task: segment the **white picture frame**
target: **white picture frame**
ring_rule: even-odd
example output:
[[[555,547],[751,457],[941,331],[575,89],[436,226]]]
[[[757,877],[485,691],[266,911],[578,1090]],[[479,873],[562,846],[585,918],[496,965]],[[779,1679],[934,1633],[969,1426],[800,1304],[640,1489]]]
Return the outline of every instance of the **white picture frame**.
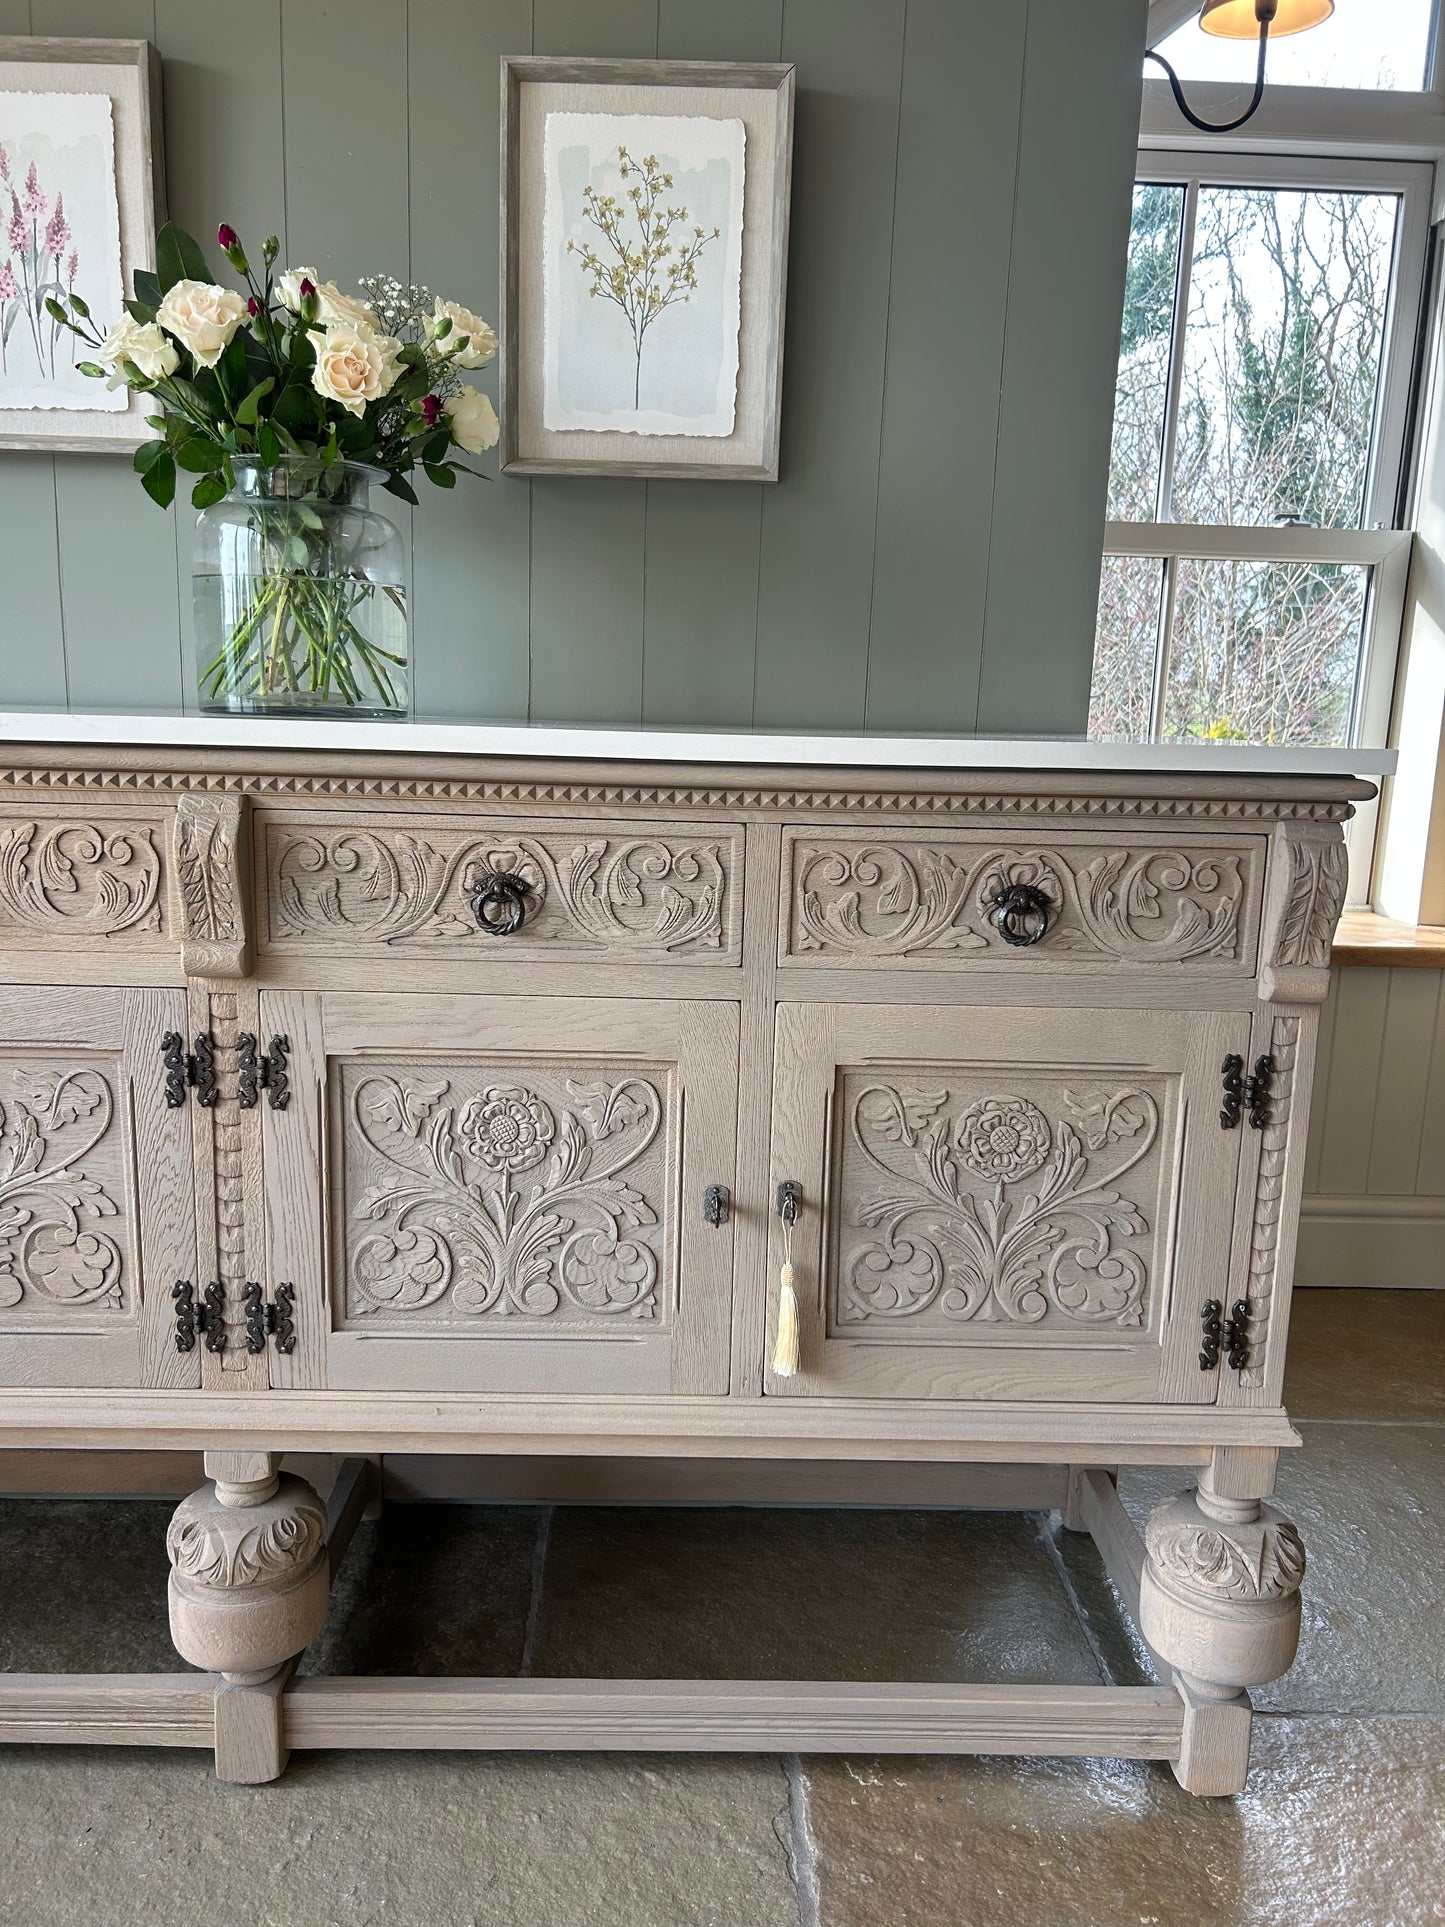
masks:
[[[791,64],[510,57],[502,58],[500,469],[503,474],[777,480],[795,75]],[[639,216],[651,208],[652,233],[666,248],[648,296],[618,264],[640,250]]]
[[[7,144],[8,165],[20,179],[0,185],[0,272],[13,257],[7,247],[12,184],[23,197],[25,168],[17,169],[17,144],[29,153],[45,120],[45,96],[88,96],[92,99],[55,113],[56,129],[69,133],[83,122],[92,150],[104,132],[113,140],[114,223],[120,263],[106,262],[104,306],[91,302],[95,323],[103,328],[120,316],[108,308],[114,296],[131,297],[135,269],[153,270],[157,234],[165,219],[160,58],[148,41],[0,36],[0,143],[6,140],[7,124],[17,130],[17,140]],[[107,390],[99,383],[94,407],[73,394],[64,404],[47,405],[42,398],[22,406],[0,406],[0,449],[130,453],[150,435],[143,418],[152,405],[142,394]],[[12,306],[7,358],[33,352],[19,324],[27,318]],[[44,366],[38,366],[29,385],[11,382],[12,391],[43,397]],[[48,212],[65,182],[48,178],[42,183]],[[36,97],[36,110],[15,102],[6,121],[5,97]],[[84,292],[84,270],[75,291]],[[64,158],[54,165],[63,174]]]

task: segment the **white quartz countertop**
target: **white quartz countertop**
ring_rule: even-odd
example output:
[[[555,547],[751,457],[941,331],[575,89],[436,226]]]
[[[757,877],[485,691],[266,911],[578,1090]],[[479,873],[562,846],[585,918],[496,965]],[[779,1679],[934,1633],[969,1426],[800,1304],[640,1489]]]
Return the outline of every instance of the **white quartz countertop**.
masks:
[[[940,770],[1014,770],[1374,777],[1394,772],[1395,750],[1259,746],[1230,742],[1171,744],[1103,743],[1074,738],[945,737],[736,729],[724,731],[517,723],[460,723],[420,719],[390,722],[99,712],[53,712],[0,710],[0,741],[35,744],[364,752],[565,759]]]

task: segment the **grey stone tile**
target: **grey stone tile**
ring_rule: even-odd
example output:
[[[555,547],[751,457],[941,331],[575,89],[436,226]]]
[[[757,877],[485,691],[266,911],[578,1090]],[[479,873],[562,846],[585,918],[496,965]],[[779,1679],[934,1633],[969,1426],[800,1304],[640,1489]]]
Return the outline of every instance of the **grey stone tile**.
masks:
[[[571,1676],[947,1679],[1094,1683],[1098,1675],[1088,1644],[1040,1538],[1037,1516],[847,1510],[678,1509],[645,1511],[559,1508],[553,1518],[534,1671]]]
[[[0,1499],[0,1671],[108,1672],[180,1670],[182,1665],[170,1640],[167,1617],[165,1532],[175,1506],[172,1502],[47,1499]]]
[[[781,1836],[787,1793],[779,1763],[773,1759],[362,1753],[296,1755],[283,1780],[259,1789],[219,1784],[209,1775],[203,1755],[161,1751],[0,1747],[0,1927],[458,1927],[797,1927],[798,1910]]]
[[[806,1759],[803,1764],[817,1868],[820,1927],[1141,1927],[1412,1927],[1445,1919],[1439,1868],[1445,1848],[1445,1723],[1435,1720],[1262,1717],[1255,1725],[1252,1771],[1246,1791],[1232,1800],[1201,1800],[1180,1790],[1167,1766],[1155,1763],[1000,1759]]]
[[[1434,1290],[1314,1289],[1297,1290],[1293,1296],[1284,1400],[1295,1420],[1423,1421],[1445,1423],[1445,1292]]]
[[[300,1671],[313,1673],[506,1675],[515,1673],[521,1661],[531,1595],[533,1558],[541,1514],[532,1508],[447,1505],[387,1506],[379,1519],[359,1524],[334,1583],[328,1625],[302,1658]]]

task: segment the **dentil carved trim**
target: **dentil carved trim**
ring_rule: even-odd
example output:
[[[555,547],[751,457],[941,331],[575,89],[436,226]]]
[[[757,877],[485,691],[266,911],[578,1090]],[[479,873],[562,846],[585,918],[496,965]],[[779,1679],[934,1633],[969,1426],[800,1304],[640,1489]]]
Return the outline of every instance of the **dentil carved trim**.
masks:
[[[114,1118],[114,1097],[108,1080],[94,1068],[36,1071],[27,1087],[28,1102],[12,1101],[8,1111],[0,1104],[0,1308],[87,1308],[118,1312],[124,1309],[122,1252],[116,1242],[100,1226],[118,1215],[118,1207],[104,1186],[83,1170],[84,1161],[108,1135]]]
[[[1262,1506],[1258,1521],[1223,1524],[1204,1517],[1193,1494],[1184,1494],[1155,1508],[1149,1519],[1145,1536],[1147,1551],[1158,1572],[1189,1589],[1239,1601],[1283,1598],[1299,1590],[1306,1567],[1305,1549],[1296,1527],[1273,1506]]]
[[[183,967],[188,975],[238,978],[248,970],[245,888],[248,801],[242,797],[187,795],[178,798],[173,821],[172,845],[178,929],[181,938]]]
[[[480,1084],[455,1093],[450,1083],[368,1070],[359,1072],[346,1097],[349,1163],[355,1161],[358,1142],[371,1152],[369,1184],[349,1211],[346,1313],[356,1318],[415,1314],[437,1306],[444,1315],[654,1319],[658,1312],[657,1204],[623,1174],[633,1172],[663,1128],[664,1098],[649,1078],[627,1072],[613,1081],[565,1081],[566,1102],[552,1102],[522,1082]]]
[[[1148,1156],[1159,1134],[1159,1106],[1150,1092],[1134,1088],[1066,1090],[1062,1102],[1068,1114],[1052,1120],[1029,1098],[1003,1093],[957,1103],[946,1089],[924,1090],[870,1081],[848,1104],[848,1137],[876,1178],[850,1184],[851,1224],[880,1234],[862,1245],[842,1240],[838,1313],[840,1324],[911,1317],[935,1307],[949,1319],[1034,1325],[1052,1315],[1082,1323],[1138,1328],[1143,1322],[1148,1276],[1143,1256],[1121,1241],[1148,1232],[1145,1213],[1117,1186]]]
[[[267,865],[273,881],[272,941],[337,942],[479,941],[478,920],[469,900],[477,882],[488,873],[514,874],[528,886],[523,924],[509,948],[536,942],[671,956],[690,951],[720,951],[732,938],[731,846],[722,843],[650,837],[492,835],[466,838],[447,849],[403,829],[291,831],[271,825]]]
[[[49,940],[63,932],[70,941],[88,936],[103,938],[159,931],[161,865],[148,828],[80,821],[43,823],[0,820],[0,919]]]
[[[1268,1336],[1276,1272],[1285,1172],[1301,1021],[1295,1017],[1277,1017],[1272,1024],[1270,1049],[1275,1068],[1271,1081],[1268,1122],[1262,1134],[1251,1237],[1247,1299],[1250,1364],[1239,1373],[1242,1387],[1257,1388],[1264,1384],[1264,1356]]]
[[[1083,954],[1110,961],[1241,963],[1241,921],[1253,859],[1249,849],[1099,848],[1000,849],[977,845],[885,845],[800,838],[792,844],[792,955],[837,954],[862,963],[938,953],[987,952],[1016,956],[993,924],[993,904],[1010,885],[1027,884],[1040,890],[1049,906],[1049,933],[1036,952]]]

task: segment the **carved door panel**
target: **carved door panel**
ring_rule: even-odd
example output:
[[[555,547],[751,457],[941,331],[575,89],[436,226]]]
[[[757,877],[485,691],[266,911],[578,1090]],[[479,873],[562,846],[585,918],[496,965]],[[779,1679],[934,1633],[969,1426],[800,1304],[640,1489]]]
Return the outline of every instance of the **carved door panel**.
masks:
[[[1219,1374],[1198,1369],[1201,1305],[1226,1297],[1240,1132],[1219,1127],[1219,1063],[1249,1035],[1249,1015],[1137,1010],[781,1005],[778,1014],[772,1180],[797,1179],[804,1195],[793,1247],[802,1330],[801,1372],[767,1381],[770,1392],[977,1399],[1214,1402]],[[769,1285],[769,1357],[776,1320],[776,1285]],[[771,1280],[783,1257],[775,1226]]]
[[[728,1384],[733,1230],[704,1220],[705,1188],[734,1183],[738,1058],[738,1007],[715,1002],[263,992],[263,1028],[290,1039],[289,1103],[262,1111],[270,1279],[295,1287],[295,1350],[272,1357],[272,1385],[579,1393],[725,1392]]]
[[[182,990],[40,989],[9,987],[0,1006],[0,1385],[194,1388],[200,1381],[199,1352],[177,1352],[172,1286],[177,1279],[196,1281],[195,1175],[192,1161],[191,1098],[175,1109],[167,1105],[162,1040],[168,1031],[184,1032],[187,1002]]]

